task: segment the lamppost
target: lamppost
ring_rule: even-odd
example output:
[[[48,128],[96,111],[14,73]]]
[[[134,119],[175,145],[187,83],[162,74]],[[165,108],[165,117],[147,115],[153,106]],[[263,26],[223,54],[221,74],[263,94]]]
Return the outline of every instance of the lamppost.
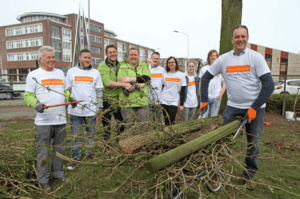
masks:
[[[187,54],[188,52],[187,60],[187,64],[189,61],[189,38],[188,34],[178,31],[174,30],[174,32],[183,34],[187,36]],[[186,66],[184,66],[184,73],[186,70]]]

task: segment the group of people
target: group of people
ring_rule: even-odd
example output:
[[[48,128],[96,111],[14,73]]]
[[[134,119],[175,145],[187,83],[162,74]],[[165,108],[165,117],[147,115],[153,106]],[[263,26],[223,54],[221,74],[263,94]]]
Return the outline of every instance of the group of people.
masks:
[[[46,109],[46,106],[67,102],[71,102],[68,108],[70,116],[72,138],[71,143],[71,156],[80,162],[80,140],[78,136],[83,130],[90,134],[85,141],[91,149],[85,151],[86,157],[93,160],[93,134],[95,130],[96,118],[99,113],[103,113],[102,120],[104,131],[103,140],[109,140],[111,136],[111,120],[113,115],[117,124],[116,131],[119,136],[125,129],[122,123],[147,122],[155,122],[163,123],[161,111],[163,113],[165,126],[174,124],[178,108],[183,113],[183,121],[188,121],[194,117],[197,107],[208,110],[203,113],[203,117],[218,115],[221,99],[227,87],[228,103],[223,115],[224,125],[236,119],[236,116],[247,116],[249,122],[246,126],[248,145],[246,161],[247,166],[244,173],[246,179],[253,179],[258,168],[257,159],[262,131],[265,103],[272,92],[274,87],[270,71],[263,57],[258,53],[247,48],[248,30],[246,26],[239,25],[233,29],[231,40],[234,46],[233,50],[219,57],[216,50],[211,50],[208,54],[207,61],[208,65],[202,68],[199,77],[196,73],[196,65],[192,61],[188,63],[186,75],[179,71],[179,65],[177,59],[172,56],[167,59],[165,67],[159,66],[160,56],[159,52],[154,52],[148,62],[139,62],[139,50],[135,48],[129,48],[127,61],[118,61],[118,53],[116,45],[108,45],[105,50],[106,58],[104,62],[99,65],[98,70],[93,68],[91,64],[91,52],[85,49],[80,52],[78,65],[70,69],[65,77],[64,73],[60,70],[55,68],[55,58],[53,48],[48,46],[40,47],[39,52],[39,60],[42,66],[28,74],[24,98],[25,103],[36,110],[37,114],[35,119],[38,169],[38,181],[46,191],[52,190],[49,184],[50,171],[48,160],[50,143],[53,138],[52,177],[63,182],[69,181],[64,174],[63,161],[55,156],[56,151],[64,155],[66,144],[65,140],[66,134],[66,106],[60,106]],[[66,169],[71,170],[76,168],[76,164],[71,163]],[[86,128],[82,129],[83,123]]]

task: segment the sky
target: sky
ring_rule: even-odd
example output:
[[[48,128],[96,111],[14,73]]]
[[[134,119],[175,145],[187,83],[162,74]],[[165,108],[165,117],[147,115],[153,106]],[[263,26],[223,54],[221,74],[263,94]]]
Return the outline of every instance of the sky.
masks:
[[[221,0],[122,0],[106,1],[96,0],[90,0],[91,7],[90,12],[91,19],[104,23],[104,28],[111,30],[118,34],[117,38],[151,48],[155,49],[161,54],[161,58],[166,58],[170,56],[181,57],[187,57],[189,51],[189,58],[200,58],[206,60],[207,54],[210,50],[214,49],[219,50],[220,33],[221,25]],[[242,20],[242,24],[247,26],[249,30],[249,42],[255,44],[288,52],[296,53],[300,53],[300,0],[243,0]],[[46,12],[60,14],[78,13],[79,5],[82,2],[86,18],[88,11],[88,0],[12,0],[8,1],[2,0],[0,26],[20,23],[16,17],[27,12]],[[175,33],[174,30],[182,32],[189,36],[179,33]]]

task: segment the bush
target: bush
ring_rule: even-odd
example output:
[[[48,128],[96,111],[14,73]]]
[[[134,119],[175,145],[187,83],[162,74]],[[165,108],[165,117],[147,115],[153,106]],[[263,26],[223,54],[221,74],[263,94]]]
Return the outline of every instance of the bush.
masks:
[[[283,104],[283,95],[279,94],[272,94],[268,100],[266,106],[266,110],[267,112],[271,112],[271,111],[278,114],[282,114]],[[294,110],[294,106],[295,100],[297,95],[285,95],[286,99],[286,106],[285,110],[288,111],[292,111]],[[220,113],[222,113],[225,109],[227,101],[227,92],[225,92],[222,99],[220,107]],[[296,111],[300,112],[300,96],[298,96],[297,104],[296,107]]]

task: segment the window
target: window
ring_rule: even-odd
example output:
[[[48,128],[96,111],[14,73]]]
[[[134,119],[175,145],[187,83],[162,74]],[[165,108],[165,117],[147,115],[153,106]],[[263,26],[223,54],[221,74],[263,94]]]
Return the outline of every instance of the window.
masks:
[[[28,73],[28,68],[22,68],[18,69],[19,71],[19,81],[21,82],[25,82],[26,81],[26,77]]]
[[[18,27],[17,29],[16,27],[16,35],[21,35],[22,33],[22,27]]]
[[[17,41],[16,44],[17,48],[22,48],[23,46],[23,42],[21,41]]]
[[[133,45],[129,45],[129,49],[133,48],[137,48],[137,47]]]
[[[149,50],[148,51],[148,58],[151,58],[153,51]]]
[[[7,28],[5,34],[6,32],[6,36],[12,36],[26,34],[41,32],[43,32],[43,25],[41,24],[37,24],[33,25],[29,25],[16,27],[11,28]]]
[[[92,64],[100,65],[99,64],[101,63],[102,59],[100,58],[92,58]]]
[[[14,55],[12,54],[8,54],[7,56],[7,58],[8,56],[7,61],[14,61]]]
[[[71,62],[71,55],[63,55],[63,61],[66,62]]]
[[[14,47],[14,42],[12,41],[7,41],[7,49],[13,49]]]
[[[91,35],[90,36],[90,41],[93,42],[98,43],[102,43],[102,38],[97,36]]]
[[[272,67],[272,55],[265,54],[267,55],[265,55],[266,57],[266,61],[268,66],[271,71]]]
[[[23,54],[17,54],[17,61],[22,61],[23,59]]]
[[[61,38],[60,27],[56,26],[53,26],[52,24],[51,29],[51,34],[53,39],[53,37],[57,38]]]
[[[55,50],[60,51],[61,51],[61,40],[57,39],[53,39],[52,37],[52,45],[51,45]]]
[[[9,28],[11,29],[6,29],[6,36],[12,36],[13,34],[13,28]]]
[[[118,43],[118,47],[117,45],[118,51],[118,60],[120,61],[124,61],[127,50],[127,45],[123,43],[119,42]]]
[[[97,32],[101,32],[102,28],[101,26],[93,25],[95,24],[90,24],[90,30],[93,31]]]
[[[138,60],[142,61],[146,60],[146,50],[143,48],[141,48],[139,49],[140,53],[140,59]]]
[[[9,74],[8,79],[9,82],[17,81],[17,75],[16,77],[17,73],[17,70],[15,69],[8,69],[8,76]],[[10,76],[11,75],[13,76]]]
[[[55,60],[57,61],[61,61],[61,52],[57,51],[55,51]]]
[[[63,48],[66,49],[71,49],[71,43],[67,42],[63,42]]]
[[[63,36],[71,37],[72,36],[71,31],[72,30],[68,29],[63,28],[62,31],[63,29]]]
[[[91,51],[92,53],[101,54],[101,48],[95,47],[91,47]]]

